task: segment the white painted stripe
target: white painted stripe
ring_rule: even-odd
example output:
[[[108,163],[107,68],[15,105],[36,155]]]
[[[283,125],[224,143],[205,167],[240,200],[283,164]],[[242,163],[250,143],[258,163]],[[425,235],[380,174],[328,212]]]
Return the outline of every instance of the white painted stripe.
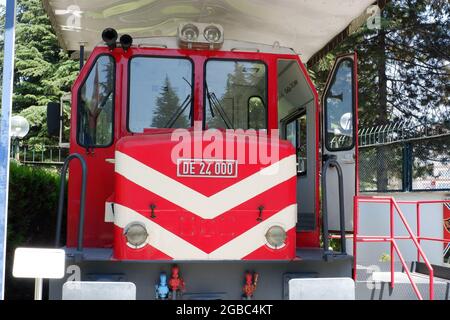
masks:
[[[171,202],[205,219],[213,219],[221,214],[287,180],[296,175],[296,162],[295,155],[288,156],[277,162],[230,186],[209,197],[202,194],[171,178],[161,173],[133,158],[121,152],[116,151],[116,158],[115,171],[129,180]]]
[[[159,225],[135,211],[119,204],[115,204],[115,225],[116,225],[124,229],[130,222],[140,222],[144,224],[149,232],[149,236],[147,240],[147,243],[166,254],[175,259],[188,260],[206,260],[208,255],[204,252],[183,239],[163,228]]]
[[[115,224],[121,228],[125,228],[130,222],[141,222],[145,225],[149,233],[147,243],[166,254],[177,260],[239,260],[266,244],[265,235],[268,229],[274,225],[279,225],[289,230],[295,227],[297,214],[297,205],[295,204],[289,206],[240,235],[209,254],[203,251],[176,235],[167,230],[135,211],[119,204],[115,204]]]
[[[266,240],[265,235],[267,231],[271,226],[278,225],[282,227],[286,230],[289,230],[296,226],[297,218],[297,205],[293,204],[285,208],[269,218],[269,219],[263,221],[251,229],[230,241],[210,254],[209,259],[214,260],[218,260],[241,259],[266,244]]]
[[[104,221],[108,223],[114,222],[114,212],[113,208],[114,204],[115,203],[111,202],[106,201],[105,204],[105,214]]]

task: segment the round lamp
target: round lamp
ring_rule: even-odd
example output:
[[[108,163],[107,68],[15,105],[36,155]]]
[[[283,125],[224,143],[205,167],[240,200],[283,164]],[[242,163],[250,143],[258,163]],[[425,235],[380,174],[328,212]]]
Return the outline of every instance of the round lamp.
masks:
[[[13,138],[17,138],[21,139],[27,135],[29,131],[30,128],[29,123],[24,117],[18,115],[11,117],[11,137]]]

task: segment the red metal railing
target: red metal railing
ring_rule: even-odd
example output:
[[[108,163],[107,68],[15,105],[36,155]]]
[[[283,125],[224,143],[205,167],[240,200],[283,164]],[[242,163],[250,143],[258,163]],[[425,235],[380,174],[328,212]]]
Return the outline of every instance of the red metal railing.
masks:
[[[450,200],[435,200],[413,201],[397,201],[392,197],[354,196],[354,239],[353,244],[354,266],[354,272],[353,276],[355,281],[357,276],[357,242],[390,242],[390,258],[391,286],[393,289],[395,285],[394,274],[394,264],[395,254],[396,252],[408,278],[419,300],[423,300],[422,296],[411,276],[409,270],[397,244],[396,240],[412,240],[417,249],[417,256],[418,262],[422,258],[429,272],[429,282],[430,300],[434,300],[434,274],[433,269],[422,249],[419,241],[424,240],[446,242],[450,242],[444,239],[420,236],[420,205],[427,204],[450,203]],[[363,236],[358,234],[359,230],[359,202],[374,203],[390,203],[390,236]],[[416,204],[417,235],[414,234],[398,204]],[[401,220],[409,235],[410,236],[395,236],[394,215],[397,212]]]

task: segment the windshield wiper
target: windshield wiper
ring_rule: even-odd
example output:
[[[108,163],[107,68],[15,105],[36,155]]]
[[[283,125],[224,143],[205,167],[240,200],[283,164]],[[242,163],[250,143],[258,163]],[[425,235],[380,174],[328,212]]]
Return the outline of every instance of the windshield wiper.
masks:
[[[207,84],[205,83],[206,94],[207,96],[210,108],[211,116],[215,117],[213,110],[214,107],[220,116],[228,129],[232,129],[232,123],[226,114],[226,113],[220,103],[215,94],[216,93],[210,93]]]
[[[171,128],[175,123],[183,112],[184,112],[188,105],[190,103],[189,120],[193,119],[192,118],[193,114],[193,106],[192,99],[191,95],[187,95],[185,99],[178,109],[175,112],[173,116],[172,116],[164,127],[167,128]],[[191,87],[191,93],[192,91],[192,86],[190,82],[184,77],[181,78]]]
[[[167,128],[171,128],[175,123],[183,112],[185,111],[189,104],[191,104],[191,107],[189,115],[189,119],[191,119],[192,110],[191,95],[187,95],[184,101],[183,102],[175,112],[164,127]]]

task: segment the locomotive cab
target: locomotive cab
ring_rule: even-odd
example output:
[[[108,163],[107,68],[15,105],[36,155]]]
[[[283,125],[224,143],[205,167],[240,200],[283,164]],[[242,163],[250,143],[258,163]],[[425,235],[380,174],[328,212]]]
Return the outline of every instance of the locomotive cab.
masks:
[[[354,54],[340,58],[328,80],[321,108],[318,94],[299,55],[289,48],[223,39],[223,28],[217,25],[199,24],[181,24],[177,37],[165,37],[133,39],[125,34],[117,44],[117,34],[112,28],[104,31],[104,43],[94,48],[72,89],[70,152],[80,154],[85,160],[87,169],[85,218],[82,244],[84,248],[101,249],[111,253],[109,259],[119,261],[185,261],[198,260],[295,261],[303,259],[299,251],[320,249],[323,228],[341,233],[352,229],[352,208],[338,209],[343,200],[339,198],[336,166],[342,167],[345,177],[345,198],[352,197],[356,191],[355,187],[356,67]],[[79,241],[80,188],[83,182],[80,163],[71,163],[68,194],[67,247],[74,248]],[[320,196],[321,183],[328,184],[329,194],[324,198],[331,210],[322,220]],[[335,162],[321,182],[322,165],[330,158]]]

